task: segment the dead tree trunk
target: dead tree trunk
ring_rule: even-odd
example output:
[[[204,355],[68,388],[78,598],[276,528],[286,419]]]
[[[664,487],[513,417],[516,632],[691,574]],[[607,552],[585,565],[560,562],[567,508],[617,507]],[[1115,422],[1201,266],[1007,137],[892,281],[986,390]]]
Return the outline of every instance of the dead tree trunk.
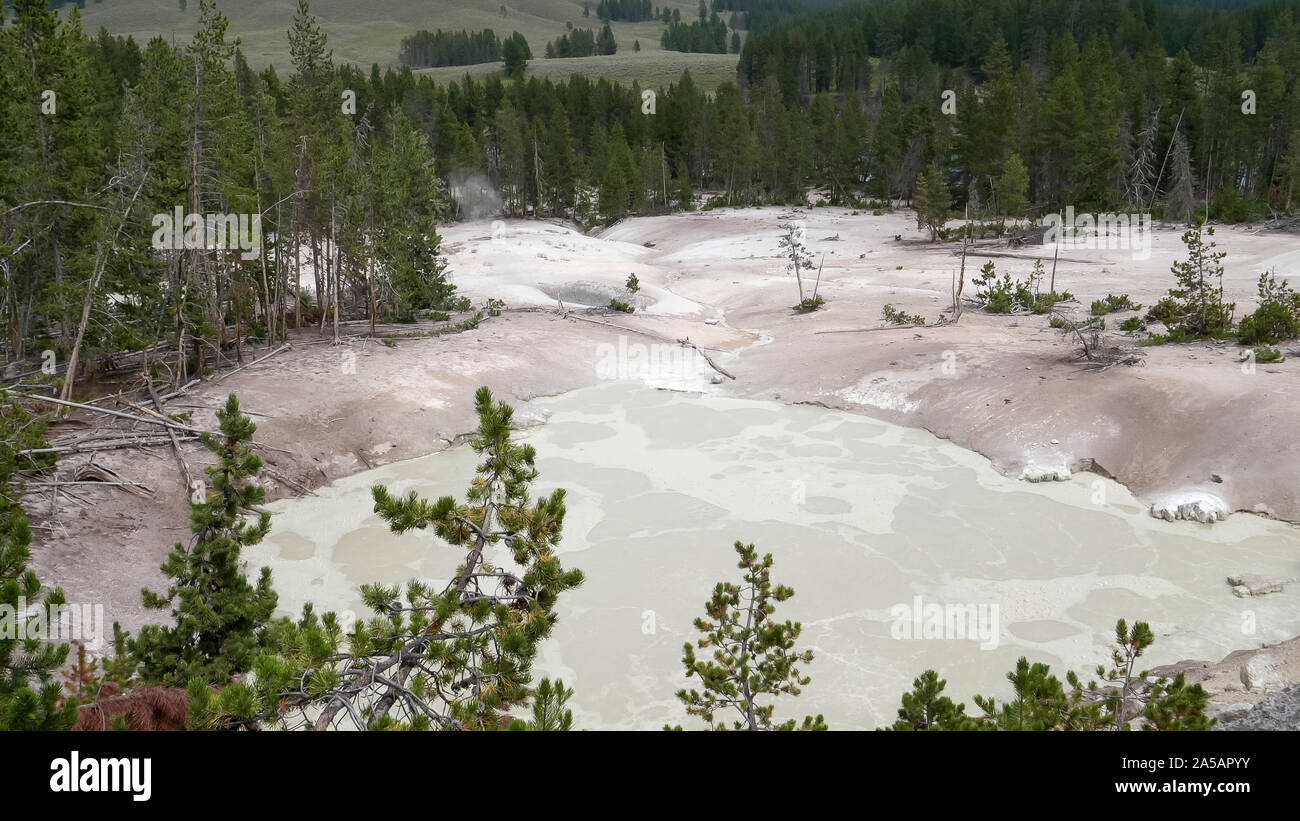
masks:
[[[333,279],[332,302],[333,324],[333,344],[339,344],[339,300],[341,264],[339,247],[337,241],[335,213],[335,203],[331,199],[331,242],[333,253]]]
[[[96,290],[109,262],[113,255],[114,244],[127,220],[147,177],[147,171],[142,177],[140,183],[131,199],[125,206],[116,230],[112,228],[112,211],[106,217],[105,236],[100,240],[83,304],[81,316],[65,375],[65,380],[60,396],[65,401],[70,400],[75,382],[81,349],[84,339]]]

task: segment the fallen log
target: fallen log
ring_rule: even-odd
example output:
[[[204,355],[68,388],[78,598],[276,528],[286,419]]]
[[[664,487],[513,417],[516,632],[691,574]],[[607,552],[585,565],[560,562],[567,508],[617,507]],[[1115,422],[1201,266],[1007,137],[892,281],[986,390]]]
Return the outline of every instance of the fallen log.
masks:
[[[279,348],[257,359],[228,371],[216,377],[213,381],[214,384],[243,369],[259,363],[276,355],[279,353],[292,347],[291,343],[285,343]]]
[[[125,406],[136,410],[155,418],[164,419],[168,418],[164,414],[149,408],[118,398],[118,406]]]
[[[665,342],[675,342],[695,350],[701,354],[712,369],[718,373],[735,381],[736,377],[720,367],[713,361],[706,351],[687,339],[673,339],[650,331],[632,328],[577,315],[570,313],[564,318],[580,320],[637,334]]]
[[[649,331],[638,329],[628,327],[587,317],[577,315],[573,313],[568,313],[565,318],[583,321],[618,329],[630,333],[638,334],[663,341],[671,341],[666,337]]]
[[[159,399],[163,402],[165,402],[172,398],[185,394],[190,387],[199,384],[200,380],[195,379],[187,383],[177,390],[167,394],[162,395]]]
[[[893,325],[884,327],[817,331],[813,334],[826,334],[847,333],[870,332],[907,329],[912,328],[927,328],[940,327],[937,323],[934,325],[917,325],[913,324],[905,325]]]
[[[300,484],[277,471],[265,464],[262,469],[264,473],[274,480],[278,481],[296,490],[300,493],[306,495],[317,496],[314,491]]]
[[[168,438],[159,435],[151,437],[135,437],[127,439],[82,444],[78,443],[42,448],[35,448],[18,451],[18,455],[30,455],[47,453],[68,454],[83,453],[103,451],[134,447],[152,447],[170,445]],[[188,440],[197,439],[197,436],[182,436],[180,440]]]
[[[269,414],[251,411],[241,407],[240,412],[245,415],[253,417],[268,418],[275,418]],[[197,410],[210,410],[213,409],[206,405],[184,404],[176,404],[175,407]]]
[[[172,428],[168,426],[167,431],[175,458],[179,468],[183,484],[184,492],[188,495],[191,491],[191,479],[187,464],[184,459],[176,433]],[[163,406],[158,394],[155,389],[151,380],[145,379],[147,389],[160,417],[163,417]]]
[[[109,409],[96,407],[84,404],[56,398],[29,394],[14,394],[18,396],[36,401],[42,401],[64,406],[76,408],[109,415],[134,421],[158,425],[195,434],[208,433],[215,435],[221,435],[218,433],[195,428],[164,419],[155,419],[145,416],[139,416]]]
[[[138,482],[120,481],[80,480],[72,481],[50,480],[38,482],[27,482],[26,487],[38,488],[43,487],[54,487],[61,488],[76,485],[88,485],[108,487],[121,487],[129,491],[133,489],[143,489],[146,493],[137,495],[151,496],[154,492],[148,486]]]
[[[702,355],[706,362],[718,373],[735,381],[736,377],[717,365],[705,351],[686,339],[678,339],[677,342],[682,345],[695,350]]]
[[[1031,254],[1024,254],[990,250],[983,251],[971,249],[967,252],[969,256],[992,258],[1005,258],[1020,259],[1030,261],[1041,258],[1041,255]],[[1094,260],[1077,258],[1059,257],[1060,261],[1082,264],[1098,264],[1101,260]],[[961,256],[960,250],[953,250],[952,256]]]

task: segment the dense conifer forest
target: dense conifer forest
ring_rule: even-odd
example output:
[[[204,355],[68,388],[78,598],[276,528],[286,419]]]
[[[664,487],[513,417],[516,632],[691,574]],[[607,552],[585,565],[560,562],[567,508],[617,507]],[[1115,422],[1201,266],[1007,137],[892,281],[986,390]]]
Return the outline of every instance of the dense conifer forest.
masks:
[[[0,38],[5,133],[0,154],[0,253],[9,362],[52,348],[65,362],[79,344],[82,364],[100,353],[167,344],[196,358],[234,324],[262,338],[323,317],[336,301],[343,315],[404,315],[441,306],[450,294],[439,273],[436,222],[457,213],[445,180],[482,176],[500,193],[502,213],[607,220],[677,207],[682,190],[706,191],[719,203],[797,202],[813,187],[826,188],[833,202],[911,198],[920,171],[937,163],[956,210],[1024,216],[1065,205],[1210,214],[1237,219],[1294,208],[1300,171],[1300,42],[1295,1],[1217,10],[1145,2],[1073,5],[1053,2],[937,0],[865,4],[793,13],[762,3],[741,12],[787,16],[778,29],[750,36],[740,56],[736,83],[704,95],[687,74],[657,93],[653,115],[643,112],[643,88],[575,75],[564,82],[500,77],[439,84],[406,68],[363,68],[333,60],[325,31],[304,4],[289,36],[287,62],[258,72],[246,65],[216,4],[203,3],[203,27],[191,43],[147,42],[82,31],[76,12],[61,15],[35,0],[14,2]],[[258,215],[262,242],[252,253],[211,255],[156,246],[154,215],[184,212]],[[300,294],[297,270],[312,270],[319,286]],[[998,183],[1025,170],[1023,203],[1016,186]]]
[[[501,61],[503,57],[503,47],[501,39],[490,29],[474,32],[453,32],[438,30],[432,32],[422,30],[402,40],[400,58],[402,65],[418,69],[431,67],[465,65]],[[523,39],[516,33],[513,37]]]
[[[689,22],[637,0],[601,0],[601,30],[573,29],[547,45],[547,58],[616,54],[614,23],[663,21],[665,49],[737,54],[736,80],[706,94],[687,71],[662,88],[575,74],[560,82],[528,74],[528,45],[518,33],[419,31],[402,41],[399,67],[361,66],[334,59],[326,26],[300,1],[280,63],[253,69],[216,1],[199,0],[199,32],[186,43],[83,31],[78,10],[44,0],[10,0],[0,25],[0,280],[5,378],[10,385],[39,373],[67,405],[97,372],[134,357],[151,394],[164,380],[176,388],[311,326],[338,342],[340,322],[408,322],[476,310],[448,279],[438,228],[488,199],[492,217],[564,219],[585,230],[634,216],[729,206],[829,204],[883,211],[910,205],[933,243],[953,213],[1000,224],[1034,220],[1064,207],[1143,214],[1196,225],[1185,236],[1190,260],[1173,266],[1191,305],[1208,287],[1201,269],[1223,257],[1202,241],[1200,218],[1236,223],[1291,214],[1300,206],[1300,0],[1248,3],[1229,0],[899,0],[801,5],[791,0],[715,0]],[[534,646],[548,635],[556,596],[584,582],[580,571],[559,569],[552,554],[563,524],[564,490],[533,497],[533,448],[511,442],[512,409],[483,388],[474,398],[480,427],[472,446],[487,456],[462,503],[372,490],[376,510],[396,534],[430,527],[468,555],[446,590],[366,588],[366,604],[394,619],[380,642],[357,632],[347,654],[332,617],[272,622],[276,601],[268,571],[254,586],[243,576],[238,551],[269,532],[251,421],[233,394],[219,413],[220,433],[194,429],[214,458],[215,493],[191,503],[193,542],[163,565],[175,587],[143,596],[151,608],[175,607],[176,625],[146,627],[119,655],[121,681],[189,689],[191,710],[173,718],[211,730],[299,720],[326,727],[342,709],[373,695],[381,707],[357,726],[484,728],[527,724],[505,710],[543,703],[530,729],[568,728],[563,682],[529,685]],[[1063,684],[1021,658],[1016,709],[977,698],[981,719],[940,696],[944,683],[928,670],[904,698],[895,729],[1096,729],[1128,721],[1132,661],[1155,640],[1147,623],[1116,624],[1118,697]],[[44,442],[46,421],[7,401],[0,409],[0,572],[6,602],[41,586],[25,571],[32,534],[9,489],[54,460]],[[13,642],[0,647],[0,726],[63,728],[75,717],[49,683],[68,652],[42,651],[38,664],[11,664]],[[438,710],[389,715],[430,641],[486,642],[491,633],[509,649],[503,655],[445,652],[438,681],[475,681],[472,699],[459,683]],[[1204,696],[1180,677],[1144,690],[1152,728],[1205,729]],[[683,663],[708,692],[678,694],[690,713],[714,726],[716,705],[740,703],[729,671],[696,660],[688,646]],[[754,602],[794,595],[769,580],[771,557],[736,542]],[[759,693],[797,694],[808,651],[762,668]],[[310,693],[236,683],[217,695],[206,686],[249,671],[258,657],[267,681],[288,687],[325,670],[334,678]],[[800,629],[736,618],[713,629],[791,647]],[[504,61],[491,76],[441,83],[416,68]],[[485,563],[485,547],[506,541],[528,572],[516,579]],[[180,592],[202,584],[224,591],[227,623],[211,629],[207,602]],[[746,693],[741,729],[788,728]],[[1194,337],[1224,336],[1233,322],[1207,316],[1203,298]],[[785,225],[796,278],[812,265],[792,225]],[[719,584],[707,613],[726,612],[739,587]],[[489,595],[461,598],[480,575],[504,585]],[[473,622],[463,633],[438,632],[454,611]],[[1241,327],[1272,341],[1259,313]],[[395,683],[374,676],[380,662],[397,671]],[[804,729],[825,729],[822,717],[806,717]],[[894,314],[910,328],[926,318]]]

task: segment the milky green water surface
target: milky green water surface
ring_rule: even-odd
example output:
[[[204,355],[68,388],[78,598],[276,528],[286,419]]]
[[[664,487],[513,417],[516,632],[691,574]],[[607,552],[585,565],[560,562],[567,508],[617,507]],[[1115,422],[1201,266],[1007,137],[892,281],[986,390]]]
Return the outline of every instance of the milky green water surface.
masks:
[[[657,729],[667,722],[693,726],[672,693],[686,684],[680,656],[716,580],[739,579],[732,543],[739,539],[775,556],[774,579],[797,590],[776,614],[803,623],[802,644],[816,653],[804,694],[778,707],[777,716],[821,712],[835,728],[870,728],[893,721],[902,691],[927,667],[949,680],[948,694],[970,706],[973,692],[1006,697],[1005,674],[1021,655],[1085,673],[1106,660],[1116,618],[1150,621],[1158,642],[1144,657],[1150,666],[1186,658],[1218,659],[1229,652],[1300,634],[1300,587],[1260,599],[1235,598],[1224,578],[1241,570],[1288,578],[1300,576],[1300,528],[1240,514],[1214,526],[1156,520],[1121,485],[1084,473],[1067,482],[1031,485],[999,475],[984,458],[925,433],[822,408],[665,392],[618,382],[537,402],[551,414],[546,424],[522,435],[538,449],[539,492],[566,487],[569,507],[561,550],[565,564],[582,568],[589,581],[561,599],[559,625],[544,646],[538,673],[561,676],[571,688],[578,727]],[[364,611],[356,592],[360,583],[447,579],[463,556],[425,532],[394,536],[371,511],[370,484],[462,498],[477,460],[468,446],[348,477],[307,497],[273,503],[273,531],[263,544],[246,552],[251,564],[271,566],[284,613],[296,615],[309,599],[323,609]],[[918,595],[924,604],[997,605],[997,647],[981,649],[978,639],[895,639],[893,607],[913,604]]]

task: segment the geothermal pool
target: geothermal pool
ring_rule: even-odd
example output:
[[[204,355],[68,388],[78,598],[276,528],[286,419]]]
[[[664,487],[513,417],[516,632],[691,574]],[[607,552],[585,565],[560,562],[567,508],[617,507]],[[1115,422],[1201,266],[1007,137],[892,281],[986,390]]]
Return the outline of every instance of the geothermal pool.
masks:
[[[1119,484],[1086,473],[1059,483],[1029,484],[999,475],[984,458],[919,431],[825,409],[657,390],[628,383],[615,383],[533,402],[549,416],[545,424],[520,434],[538,450],[536,494],[566,487],[568,512],[561,551],[565,565],[583,569],[588,581],[559,600],[560,622],[542,649],[537,675],[560,676],[574,691],[575,726],[584,729],[658,729],[667,723],[700,728],[673,696],[684,685],[681,646],[698,636],[692,625],[719,579],[740,580],[732,544],[740,539],[774,555],[773,579],[797,591],[775,614],[804,624],[800,646],[814,650],[810,683],[799,698],[778,698],[777,718],[823,713],[833,729],[873,728],[894,721],[900,696],[923,669],[934,668],[949,682],[946,693],[975,712],[972,694],[1010,695],[1004,675],[1021,655],[1084,675],[1107,661],[1116,618],[1150,621],[1157,643],[1143,657],[1149,667],[1186,658],[1210,658],[1300,634],[1300,596],[1292,590],[1262,598],[1235,598],[1224,577],[1240,571],[1290,578],[1300,575],[1300,528],[1239,513],[1216,525],[1158,521]],[[472,449],[464,447],[350,476],[306,497],[273,503],[273,530],[264,543],[245,552],[251,566],[271,566],[283,613],[297,616],[304,602],[368,617],[356,592],[361,583],[447,579],[463,555],[424,531],[394,536],[371,511],[370,484],[462,498],[477,464]],[[931,633],[936,605],[979,616],[963,636]],[[918,622],[931,638],[908,637]]]

